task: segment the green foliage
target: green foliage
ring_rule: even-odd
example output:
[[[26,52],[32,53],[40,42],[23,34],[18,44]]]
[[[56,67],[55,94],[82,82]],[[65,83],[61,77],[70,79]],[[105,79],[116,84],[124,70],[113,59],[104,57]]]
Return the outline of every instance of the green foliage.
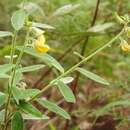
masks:
[[[5,94],[1,92],[0,93],[0,106],[1,106],[6,102],[6,98],[7,98]]]
[[[26,15],[25,11],[21,9],[22,10],[19,10],[15,12],[14,13],[12,16],[11,21],[13,28],[17,31],[21,29],[22,28],[23,28],[26,16]]]
[[[58,106],[56,104],[45,99],[38,99],[37,101],[44,107],[57,114],[58,114],[67,119],[70,119],[70,117],[68,113],[64,110]]]
[[[6,31],[0,31],[0,37],[5,37],[14,35],[10,32]]]
[[[97,75],[89,71],[82,68],[77,68],[76,70],[80,72],[82,74],[88,78],[89,78],[97,82],[105,85],[109,85],[109,83],[108,82]]]
[[[24,129],[23,120],[21,113],[17,112],[15,112],[12,119],[12,123],[11,121],[12,125],[10,126],[12,126],[11,130],[23,130]]]
[[[68,86],[61,81],[58,81],[57,84],[57,86],[64,98],[67,102],[70,102],[75,103],[76,101],[75,97],[72,91],[69,87],[70,86]]]
[[[129,54],[120,52],[117,44],[111,44],[122,38],[127,42],[129,39],[129,26],[130,20],[129,15],[127,15],[129,7],[129,1],[125,0],[122,5],[119,0],[100,1],[99,13],[98,11],[95,25],[91,27],[93,20],[92,12],[94,12],[96,5],[96,0],[91,1],[85,0],[50,0],[44,1],[40,0],[34,1],[36,0],[26,1],[6,0],[4,1],[0,1],[0,14],[1,18],[0,25],[1,30],[5,30],[10,29],[10,23],[12,26],[12,31],[0,31],[0,53],[1,58],[0,73],[0,78],[2,82],[0,90],[0,127],[7,130],[7,124],[10,130],[24,130],[24,121],[29,120],[48,120],[47,124],[53,120],[52,116],[48,117],[44,108],[66,119],[72,119],[68,113],[74,114],[74,118],[86,118],[86,114],[95,117],[103,116],[110,113],[114,115],[112,109],[115,109],[119,107],[129,107],[129,98],[121,99],[124,93],[129,95],[129,90],[128,86],[130,79],[128,79],[128,73],[130,69]],[[57,95],[57,91],[53,91],[52,87],[59,90],[66,102],[76,103],[76,98],[71,88],[76,87],[78,103],[74,108],[81,113],[76,115],[74,110],[70,113],[71,107],[63,103],[61,108],[57,103],[51,102],[50,99],[43,99],[42,97],[50,97],[54,99],[59,99],[59,95]],[[35,28],[43,32],[45,31],[45,41],[40,41],[37,47],[45,47],[45,44],[49,44],[51,48],[48,55],[47,52],[41,53],[36,50],[36,42],[38,42],[38,37],[33,36],[34,33],[32,28]],[[98,104],[98,99],[105,99],[110,101],[105,101],[105,105],[98,109],[96,107],[90,107],[92,102],[96,100],[95,106]],[[88,87],[86,83],[87,78],[92,80],[98,83],[95,90],[93,83]],[[72,129],[78,130],[82,125],[78,119],[78,125],[72,126]],[[53,130],[57,129],[54,123],[49,123],[49,128]],[[99,84],[108,85],[107,87],[102,87],[99,93],[97,89],[101,85]],[[84,49],[82,44],[86,43],[86,51],[84,51],[84,55],[80,52]],[[116,85],[121,89],[121,92],[113,91]],[[47,68],[52,68],[52,73],[49,77],[46,76],[51,72]],[[99,73],[108,79],[106,80],[96,74]],[[68,112],[65,111],[62,107],[68,107]],[[86,64],[84,63],[95,56],[91,61]],[[126,51],[129,51],[130,49],[127,45]],[[59,127],[60,129],[63,124],[60,120],[61,123]],[[38,79],[42,80],[37,85]],[[92,69],[94,73],[87,71]],[[33,82],[36,88],[32,88]],[[82,108],[86,110],[84,111],[82,116]],[[86,78],[83,78],[80,74],[84,75]],[[38,102],[42,107],[37,106]],[[120,24],[116,24],[116,19]],[[70,51],[75,51],[73,55]],[[46,73],[43,75],[41,70]],[[107,48],[103,53],[101,51]],[[43,66],[42,62],[47,64]],[[41,79],[48,77],[46,80]],[[112,82],[110,87],[109,81]],[[87,65],[87,70],[80,67],[86,68]],[[32,73],[35,71],[39,71],[36,73]],[[89,110],[89,114],[85,112]],[[16,11],[16,6],[19,8]],[[14,12],[11,18],[12,11]],[[65,60],[61,61],[62,57]],[[119,14],[124,15],[125,16],[120,16]],[[62,100],[58,101],[61,103]]]
[[[46,66],[44,65],[33,65],[31,66],[23,67],[16,70],[19,71],[22,73],[35,71],[40,69]]]
[[[20,102],[20,104],[18,106],[20,109],[26,113],[33,115],[37,117],[43,118],[42,117],[42,113],[32,105],[29,103],[24,102]]]
[[[45,62],[47,62],[45,63],[51,66],[53,66],[58,70],[63,73],[64,71],[63,67],[51,56],[47,54],[41,54],[37,52],[30,48],[26,48],[24,51],[24,52],[33,56],[37,58],[39,58]],[[18,50],[22,51],[22,47],[17,47]]]

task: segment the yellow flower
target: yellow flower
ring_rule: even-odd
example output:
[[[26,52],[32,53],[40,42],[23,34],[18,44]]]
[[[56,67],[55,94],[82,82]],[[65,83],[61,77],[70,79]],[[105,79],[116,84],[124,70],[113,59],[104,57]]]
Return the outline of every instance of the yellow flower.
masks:
[[[44,35],[40,35],[37,40],[36,40],[34,44],[34,48],[39,52],[41,53],[45,53],[49,51],[50,49],[51,48],[47,45],[45,43],[46,39],[45,41],[45,36]]]
[[[121,45],[120,43],[121,49],[125,52],[130,52],[130,46],[125,40],[121,40]]]

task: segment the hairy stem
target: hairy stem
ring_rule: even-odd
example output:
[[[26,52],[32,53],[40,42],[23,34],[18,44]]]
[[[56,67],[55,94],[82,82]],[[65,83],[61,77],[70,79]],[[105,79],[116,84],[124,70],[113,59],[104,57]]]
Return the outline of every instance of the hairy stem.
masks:
[[[29,36],[30,31],[27,31],[27,32],[24,44],[23,48],[19,55],[14,68],[13,69],[11,75],[11,80],[9,84],[9,89],[7,101],[5,111],[5,115],[4,124],[5,122],[4,130],[7,130],[7,127],[8,123],[7,125],[8,113],[8,109],[10,102],[11,98],[11,94],[14,80],[16,72],[16,70],[18,67],[21,61],[22,57],[24,53],[24,50],[26,46]],[[16,40],[11,40],[13,41],[12,46],[14,50],[12,51],[11,52],[11,57],[13,58],[12,54],[13,55],[15,51],[15,46],[16,46],[14,42],[15,41],[16,43]],[[17,36],[15,33],[14,39],[17,39],[15,37]],[[11,59],[12,64],[13,62],[13,60]]]
[[[10,103],[11,93],[10,89],[10,85],[8,83],[8,95],[7,102],[5,107],[5,111],[4,122],[5,123],[4,130],[8,129],[7,128],[7,123],[6,125],[8,114],[8,107]],[[13,57],[15,53],[15,46],[17,37],[17,33],[16,30],[12,39],[12,43],[10,55],[10,64],[13,64]],[[12,71],[13,71],[13,70],[12,69]]]
[[[83,59],[78,63],[76,64],[65,72],[66,73],[61,74],[60,76],[53,80],[44,88],[35,96],[30,99],[29,101],[31,101],[38,97],[44,92],[57,82],[58,80],[72,72],[76,70],[75,69],[81,65],[89,60],[94,56],[110,45],[115,41],[123,34],[124,30],[124,28],[123,28],[120,33],[117,34],[114,38],[104,45],[88,56]]]

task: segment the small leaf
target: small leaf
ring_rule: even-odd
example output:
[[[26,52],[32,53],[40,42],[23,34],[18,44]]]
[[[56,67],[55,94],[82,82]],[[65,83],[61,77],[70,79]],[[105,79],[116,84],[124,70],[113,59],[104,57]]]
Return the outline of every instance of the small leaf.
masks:
[[[14,36],[13,35],[11,32],[7,31],[0,31],[0,37]]]
[[[39,12],[41,16],[42,14],[44,16],[45,15],[43,9],[44,8],[42,8],[37,4],[33,2],[22,2],[19,6],[20,8],[24,8],[24,9],[29,15],[33,15],[34,13],[34,16],[36,12],[37,13],[39,14]]]
[[[6,95],[4,93],[0,92],[0,106],[2,106],[6,101]]]
[[[42,115],[42,117],[37,117],[33,115],[27,114],[23,114],[23,118],[26,120],[44,120],[49,119],[49,117],[45,115]]]
[[[66,119],[70,119],[70,117],[68,113],[60,107],[56,105],[56,104],[45,99],[38,99],[37,101],[44,107],[53,112],[57,114],[58,114]]]
[[[73,5],[71,4],[67,4],[69,5],[64,5],[64,6],[57,9],[53,14],[53,16],[61,16],[69,13],[77,9],[77,7],[78,9],[80,5],[78,4]]]
[[[46,66],[44,65],[33,65],[31,66],[23,67],[16,70],[21,72],[23,73],[24,72],[30,72],[38,70]]]
[[[109,23],[107,23],[96,25],[87,30],[87,31],[94,32],[98,32],[105,31],[105,30],[110,28],[114,26],[115,24],[111,22]]]
[[[23,99],[27,100],[29,98],[33,97],[39,93],[41,91],[37,89],[24,89],[16,87],[12,87],[12,92],[14,97],[17,102],[17,104],[19,100],[23,100]]]
[[[69,87],[70,86],[68,86],[61,81],[59,80],[57,83],[57,85],[61,93],[64,97],[67,102],[70,102],[75,103],[76,101],[75,97],[72,91]]]
[[[64,77],[58,80],[62,81],[64,84],[68,84],[72,82],[74,78],[72,77]],[[54,83],[57,84],[57,83],[58,82]]]
[[[54,29],[56,28],[50,25],[41,23],[37,23],[33,22],[32,26],[35,27],[43,29]]]
[[[6,109],[4,109],[0,111],[0,122],[4,123],[2,122],[4,122],[5,110]]]
[[[13,13],[13,15],[11,19],[11,21],[13,28],[17,31],[21,29],[22,28],[23,28],[26,16],[26,14],[24,10],[20,9],[21,10],[17,10],[17,11]]]
[[[27,48],[23,51],[26,53],[36,57],[39,58],[45,62],[46,62],[46,64],[53,66],[62,73],[64,73],[64,69],[56,59],[55,59],[51,56],[47,54],[42,54],[37,52],[31,48]],[[22,47],[20,46],[19,46],[16,48],[20,51],[22,51]]]
[[[9,75],[7,74],[6,73],[10,71],[14,66],[15,65],[9,64],[2,64],[4,65],[0,65],[0,78],[9,78]]]
[[[80,72],[82,74],[88,78],[97,82],[105,85],[109,85],[109,83],[105,80],[99,76],[89,71],[82,68],[77,68],[76,70]]]
[[[3,74],[8,72],[15,66],[11,64],[2,64],[4,65],[0,65],[0,73]]]
[[[0,74],[0,79],[6,78],[4,79],[11,77],[9,75],[5,74]]]
[[[20,112],[15,112],[12,119],[11,124],[11,130],[23,130],[24,129],[23,120],[22,116]]]
[[[32,105],[33,104],[27,103],[22,101],[22,103],[21,101],[19,105],[18,105],[20,109],[26,113],[33,115],[37,117],[42,117],[42,113]]]

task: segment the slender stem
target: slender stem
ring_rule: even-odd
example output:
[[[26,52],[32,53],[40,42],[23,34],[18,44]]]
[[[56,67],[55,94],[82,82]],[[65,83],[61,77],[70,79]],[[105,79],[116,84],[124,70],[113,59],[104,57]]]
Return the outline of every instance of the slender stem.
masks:
[[[60,75],[60,76],[53,80],[44,88],[35,96],[30,99],[29,101],[33,101],[34,99],[38,97],[45,91],[49,88],[52,86],[50,85],[52,85],[56,82],[61,78],[72,72],[78,67],[90,59],[98,53],[102,51],[104,49],[110,45],[122,35],[124,31],[124,28],[123,28],[120,33],[119,33],[110,41],[104,45],[100,48],[98,49],[94,52],[88,56],[86,57],[78,63],[72,67],[64,73]]]
[[[59,62],[61,60],[70,53],[73,47],[74,48],[75,47],[83,41],[84,41],[83,44],[81,52],[81,55],[83,55],[83,53],[84,53],[86,49],[86,45],[88,41],[89,37],[89,34],[88,36],[84,37],[86,38],[82,37],[72,44],[63,54],[64,55],[61,55],[58,59]],[[49,75],[52,69],[53,68],[48,68],[50,69],[46,69],[48,70],[44,72],[46,73],[43,73],[39,79],[34,83],[33,87],[37,87],[41,85],[40,84],[43,80],[46,76],[47,78],[47,75]],[[96,6],[93,18],[91,23],[91,27],[94,25],[97,17],[99,7],[100,1],[101,0],[97,0]]]
[[[92,28],[95,24],[97,17],[100,3],[100,0],[97,0],[95,11],[93,17],[91,24],[91,26]],[[86,50],[86,46],[89,40],[89,36],[87,36],[84,42],[82,47],[81,54],[82,55],[84,56],[84,54]]]
[[[13,57],[15,53],[15,46],[17,37],[17,33],[15,30],[14,35],[12,39],[12,45],[10,55],[11,56],[10,59],[10,63],[13,64]],[[6,123],[6,122],[8,114],[8,108],[10,101],[10,94],[11,96],[10,89],[10,85],[8,85],[8,89],[9,93],[7,100],[7,102],[5,108],[5,112],[4,121],[5,125],[4,130],[6,130],[6,126],[7,128]]]
[[[5,120],[4,118],[5,125],[4,130],[8,129],[7,128],[7,123],[8,111],[8,107],[10,103],[11,95],[11,88],[12,88],[15,76],[17,67],[18,67],[20,62],[21,62],[22,57],[24,53],[24,50],[26,46],[26,44],[28,40],[30,31],[27,31],[27,32],[24,44],[23,48],[19,55],[16,63],[14,68],[13,69],[11,76],[12,77],[11,80],[9,87],[9,95],[7,101],[5,112]],[[11,52],[11,58],[13,54],[14,54],[15,50]],[[13,49],[15,49],[15,46],[14,48],[15,44],[16,43],[12,43],[13,45]],[[15,41],[17,40],[13,40],[11,41]],[[12,60],[11,61],[12,63]]]
[[[15,45],[17,37],[17,30],[16,32],[15,30],[14,35],[12,39],[12,43],[10,55],[11,56],[10,59],[10,63],[13,64],[13,57],[15,53]]]

